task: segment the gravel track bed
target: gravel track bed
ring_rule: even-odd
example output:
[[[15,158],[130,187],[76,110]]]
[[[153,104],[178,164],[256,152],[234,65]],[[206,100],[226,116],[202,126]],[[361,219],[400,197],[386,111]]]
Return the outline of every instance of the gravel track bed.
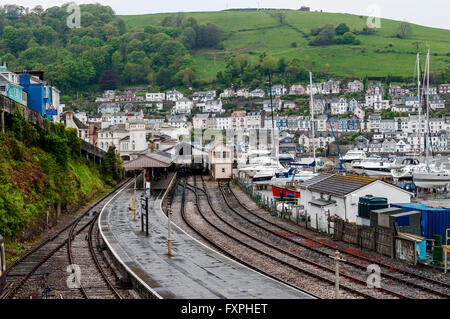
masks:
[[[305,274],[295,270],[269,258],[260,253],[241,244],[233,238],[238,238],[245,241],[257,249],[260,249],[280,259],[309,270],[317,274],[317,270],[307,264],[302,264],[295,260],[287,256],[276,251],[271,251],[265,246],[237,233],[233,229],[229,228],[210,212],[211,209],[205,198],[200,198],[200,208],[207,218],[215,225],[226,232],[229,236],[224,235],[208,224],[198,212],[193,202],[189,201],[186,202],[186,214],[189,221],[209,239],[236,258],[240,259],[265,272],[299,288],[305,290],[322,298],[334,298],[334,286],[320,281]],[[341,290],[341,298],[362,298],[346,291]],[[333,280],[333,276],[322,274],[323,276]]]
[[[392,266],[428,278],[448,283],[450,283],[450,277],[434,270],[422,269],[410,266],[400,262],[389,259],[379,254],[374,254],[373,252],[361,251],[353,246],[343,243],[334,241],[327,237],[322,235],[305,229],[288,221],[280,219],[271,215],[263,209],[258,208],[251,198],[243,192],[233,189],[233,190],[240,202],[262,218],[274,223],[280,225],[284,228],[310,237],[321,242],[336,246],[341,250],[342,248],[349,249],[364,257],[372,259],[381,266],[382,271],[388,272],[391,276],[421,285],[448,294],[448,289],[426,281],[422,281],[418,278],[397,272],[389,266]],[[418,289],[382,276],[383,287],[389,287],[389,289],[400,292],[413,298],[443,298],[429,292],[417,290]],[[235,199],[230,201],[231,206],[247,218],[262,226],[273,230],[277,230],[277,228],[258,218],[253,216],[240,206]],[[310,241],[306,239],[296,236],[291,238],[299,242],[306,244],[310,243],[315,248],[327,253],[332,254],[333,250],[330,248]],[[359,259],[356,257],[343,253],[343,257],[348,260],[363,265],[368,265],[367,261]],[[208,183],[209,187],[218,189],[212,183]],[[219,194],[215,193],[216,196],[220,195],[222,199],[222,194],[218,190]],[[352,265],[347,265],[353,269],[355,269]],[[277,231],[284,231],[279,229]]]

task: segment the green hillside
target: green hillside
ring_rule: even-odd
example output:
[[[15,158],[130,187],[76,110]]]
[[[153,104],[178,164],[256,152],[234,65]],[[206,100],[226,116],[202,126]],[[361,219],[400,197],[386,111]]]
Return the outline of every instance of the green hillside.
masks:
[[[201,24],[214,23],[224,31],[224,50],[200,50],[192,52],[194,58],[197,74],[205,81],[214,80],[218,71],[225,69],[225,54],[230,53],[250,53],[255,61],[264,53],[279,58],[298,58],[306,68],[318,72],[333,74],[337,77],[360,76],[378,77],[390,74],[394,76],[411,77],[414,73],[414,65],[417,51],[415,42],[420,42],[419,47],[424,54],[428,43],[431,47],[432,56],[431,69],[439,72],[449,67],[450,61],[450,30],[438,29],[411,24],[411,33],[404,39],[396,37],[397,30],[402,22],[384,19],[381,20],[381,27],[372,35],[357,34],[360,45],[347,45],[309,46],[309,41],[313,39],[309,30],[332,23],[335,27],[342,23],[348,25],[353,32],[361,31],[366,25],[367,17],[348,14],[292,11],[285,11],[286,17],[283,26],[273,15],[275,11],[257,11],[243,10],[239,11],[204,12],[183,13],[185,17],[193,17]],[[130,29],[141,30],[150,25],[157,26],[170,14],[149,14],[147,15],[120,16]],[[294,41],[298,47],[291,46]]]

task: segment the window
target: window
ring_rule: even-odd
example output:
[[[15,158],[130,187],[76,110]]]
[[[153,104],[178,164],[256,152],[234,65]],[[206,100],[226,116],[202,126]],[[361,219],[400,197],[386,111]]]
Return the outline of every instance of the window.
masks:
[[[222,173],[225,173],[225,168],[222,168]]]

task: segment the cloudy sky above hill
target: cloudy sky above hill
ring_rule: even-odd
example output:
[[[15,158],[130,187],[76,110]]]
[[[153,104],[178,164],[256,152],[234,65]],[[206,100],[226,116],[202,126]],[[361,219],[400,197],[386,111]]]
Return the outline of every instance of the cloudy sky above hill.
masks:
[[[450,10],[450,0],[429,0],[425,1],[419,0],[298,0],[192,0],[167,0],[163,1],[135,0],[80,0],[76,3],[98,3],[111,6],[117,14],[136,14],[187,11],[214,11],[232,8],[258,8],[256,7],[297,9],[302,5],[311,7],[311,10],[321,10],[329,12],[349,13],[363,15],[378,15],[382,17],[397,20],[433,27],[450,29],[450,20],[447,15]],[[13,3],[31,8],[41,4],[45,8],[70,2],[67,0],[0,0],[0,4]]]

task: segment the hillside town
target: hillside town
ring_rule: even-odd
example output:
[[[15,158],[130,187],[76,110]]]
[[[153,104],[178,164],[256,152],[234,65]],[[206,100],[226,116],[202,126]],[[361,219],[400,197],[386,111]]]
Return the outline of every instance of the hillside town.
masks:
[[[272,125],[283,132],[279,147],[295,155],[312,152],[312,145],[325,150],[335,141],[334,135],[341,139],[346,137],[342,143],[351,145],[360,150],[370,153],[412,153],[424,148],[424,138],[419,140],[417,132],[420,128],[423,137],[426,132],[426,115],[423,109],[419,120],[419,107],[418,98],[413,86],[390,85],[387,90],[379,83],[369,83],[364,91],[364,83],[357,79],[349,82],[344,86],[339,82],[331,80],[306,86],[298,84],[287,87],[280,85],[275,85],[267,92],[261,89],[226,89],[219,93],[215,90],[194,92],[187,96],[175,89],[167,92],[146,92],[129,89],[119,93],[113,90],[106,91],[96,99],[97,108],[89,112],[75,112],[70,126],[78,129],[82,138],[106,151],[112,145],[125,159],[134,151],[144,150],[150,141],[151,136],[162,135],[177,140],[183,135],[190,135],[191,129],[240,130],[247,132],[253,129],[272,129]],[[449,102],[450,84],[441,84],[430,88],[430,99],[429,104],[434,116],[430,118],[430,130],[432,150],[436,152],[448,152],[450,143],[450,116],[441,115]],[[314,95],[313,103],[315,130],[317,134],[312,141],[308,94]],[[297,115],[301,109],[306,105],[306,115]],[[231,101],[233,108],[225,109]],[[167,116],[159,115],[166,110]],[[272,124],[272,106],[274,115]]]

